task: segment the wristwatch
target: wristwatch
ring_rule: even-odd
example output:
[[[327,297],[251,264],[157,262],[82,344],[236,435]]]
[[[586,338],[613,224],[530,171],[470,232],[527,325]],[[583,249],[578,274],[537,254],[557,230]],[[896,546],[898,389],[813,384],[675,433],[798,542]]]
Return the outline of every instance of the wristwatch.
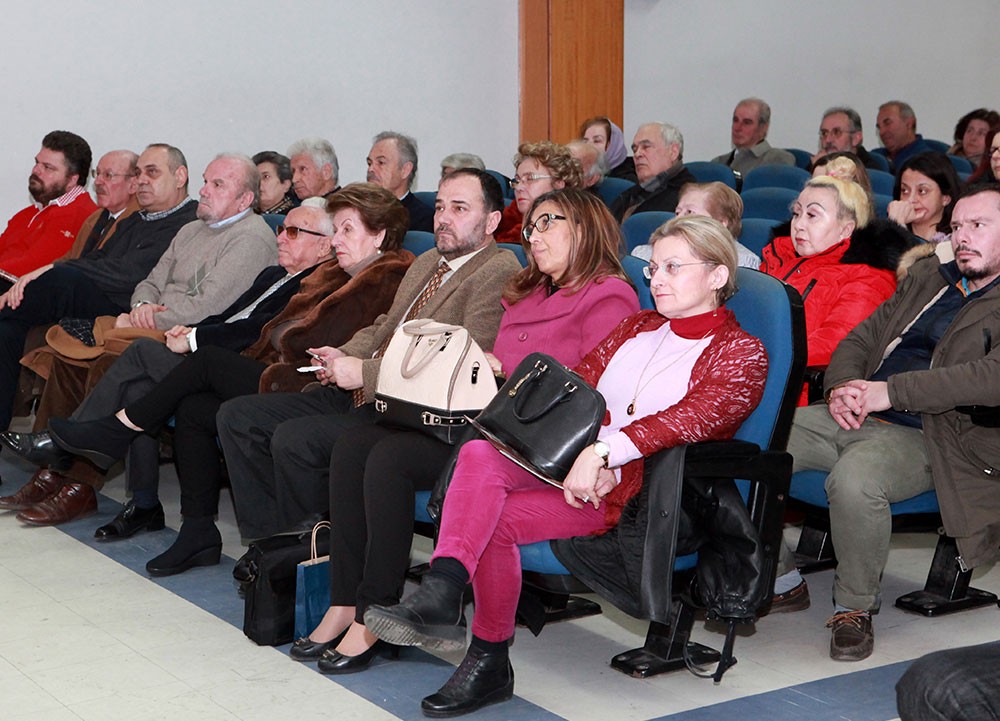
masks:
[[[606,469],[608,466],[608,460],[610,453],[610,448],[606,442],[602,441],[596,441],[592,446],[594,453],[603,460],[603,465]]]

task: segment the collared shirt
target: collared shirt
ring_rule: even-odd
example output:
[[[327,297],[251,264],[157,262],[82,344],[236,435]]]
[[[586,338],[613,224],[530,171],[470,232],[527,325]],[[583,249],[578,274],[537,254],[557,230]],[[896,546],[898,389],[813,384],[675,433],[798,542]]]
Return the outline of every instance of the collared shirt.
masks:
[[[227,226],[238,221],[252,212],[252,208],[247,208],[239,213],[228,218],[209,224],[209,227],[215,229]]]
[[[442,262],[447,262],[449,266],[450,270],[443,275],[441,282],[441,286],[448,282],[462,266],[482,251],[485,247],[484,247],[455,259],[447,260],[443,258],[439,262],[437,267],[440,267]],[[406,313],[401,317],[404,319],[408,316],[410,309],[420,296],[427,284],[424,285],[408,307]],[[401,320],[399,325],[402,325],[403,320]]]
[[[29,227],[46,208],[54,206],[59,207],[65,207],[74,201],[79,197],[86,192],[83,186],[77,185],[62,195],[50,201],[44,206],[36,202],[32,202],[37,211],[28,224]]]
[[[186,197],[177,205],[167,210],[153,212],[140,210],[139,213],[140,217],[145,221],[156,221],[167,217],[180,209],[188,203],[193,201],[191,197]]]

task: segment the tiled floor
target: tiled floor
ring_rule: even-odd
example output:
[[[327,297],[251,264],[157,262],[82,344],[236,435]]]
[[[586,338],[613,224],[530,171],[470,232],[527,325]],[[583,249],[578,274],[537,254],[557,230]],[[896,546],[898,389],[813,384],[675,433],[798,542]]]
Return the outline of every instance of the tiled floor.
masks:
[[[227,497],[221,520],[228,557],[222,565],[156,581],[145,576],[143,563],[171,543],[172,530],[140,535],[127,542],[100,544],[92,540],[93,529],[113,516],[123,495],[121,477],[107,484],[98,515],[60,528],[28,528],[9,514],[0,514],[0,721],[283,720],[420,719],[419,699],[439,687],[462,654],[438,659],[411,648],[397,661],[382,660],[363,673],[333,680],[288,659],[286,649],[258,648],[241,633],[242,608],[230,575],[233,560],[242,553]],[[935,540],[930,534],[894,535],[892,554],[883,584],[887,608],[876,618],[876,654],[856,665],[832,662],[827,655],[830,571],[809,576],[814,606],[805,612],[765,618],[736,642],[738,663],[718,686],[682,671],[646,680],[630,679],[607,666],[612,654],[642,644],[644,626],[606,606],[604,615],[548,627],[537,639],[521,629],[512,652],[516,679],[516,700],[478,712],[477,719],[569,719],[573,721],[672,719],[681,721],[763,719],[884,721],[896,717],[893,685],[910,660],[930,650],[1000,639],[1000,611],[995,606],[933,620],[906,614],[891,607],[891,598],[922,585]],[[0,458],[1,493],[9,494],[28,479],[30,468],[6,454]],[[171,469],[164,466],[162,486],[170,524],[177,521],[176,483]],[[978,573],[976,586],[1000,591],[1000,570]],[[694,639],[717,647],[722,636],[698,623]],[[419,540],[413,556],[423,560],[429,548]]]

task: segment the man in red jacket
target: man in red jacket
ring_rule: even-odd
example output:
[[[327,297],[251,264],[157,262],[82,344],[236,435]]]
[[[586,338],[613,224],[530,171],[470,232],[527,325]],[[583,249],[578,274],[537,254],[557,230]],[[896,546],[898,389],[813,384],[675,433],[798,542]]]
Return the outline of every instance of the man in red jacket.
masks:
[[[11,218],[0,238],[0,268],[7,282],[2,285],[4,289],[19,276],[49,263],[65,254],[73,243],[82,224],[97,208],[85,188],[92,159],[91,149],[84,139],[70,132],[57,130],[49,133],[44,137],[28,182],[28,190],[35,202]]]

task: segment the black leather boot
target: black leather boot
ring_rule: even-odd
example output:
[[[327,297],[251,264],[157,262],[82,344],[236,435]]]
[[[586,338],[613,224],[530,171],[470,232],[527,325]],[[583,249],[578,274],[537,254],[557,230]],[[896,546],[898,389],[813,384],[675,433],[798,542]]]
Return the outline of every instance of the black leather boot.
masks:
[[[466,621],[464,616],[462,598],[464,589],[450,580],[434,574],[433,570],[425,575],[418,590],[395,606],[387,607],[374,605],[369,607],[364,614],[365,625],[375,635],[391,644],[401,646],[419,646],[442,651],[454,651],[464,647],[466,639]]]
[[[513,696],[514,676],[506,647],[501,651],[486,651],[473,644],[455,672],[439,691],[423,699],[420,707],[426,716],[438,718],[467,714],[484,706],[509,700]]]

